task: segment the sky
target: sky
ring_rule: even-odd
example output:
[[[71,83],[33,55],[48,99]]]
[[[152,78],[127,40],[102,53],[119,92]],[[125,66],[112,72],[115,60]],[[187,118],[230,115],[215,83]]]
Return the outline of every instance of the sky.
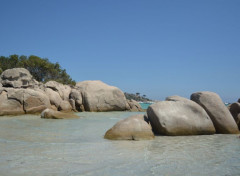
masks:
[[[8,56],[13,54],[24,55],[35,55],[43,58],[47,58],[52,62],[58,62],[75,81],[91,80],[101,80],[106,83],[118,87],[124,92],[145,94],[150,98],[156,100],[163,100],[168,96],[177,95],[189,98],[192,93],[200,91],[210,91],[218,93],[225,102],[235,102],[240,96],[239,68],[240,64],[240,0],[234,0],[20,0],[0,0],[0,56]]]

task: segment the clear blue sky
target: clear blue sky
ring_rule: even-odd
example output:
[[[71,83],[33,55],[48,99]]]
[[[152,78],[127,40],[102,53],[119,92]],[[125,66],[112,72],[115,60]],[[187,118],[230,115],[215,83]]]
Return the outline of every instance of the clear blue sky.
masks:
[[[187,98],[195,91],[213,91],[217,93],[226,101],[236,101],[240,96],[240,0],[64,0],[0,0],[0,55],[7,56],[12,54],[25,55],[35,55],[48,58],[52,62],[59,62],[62,67],[66,69],[73,79],[77,81],[88,80],[101,80],[107,83],[118,87],[124,91],[134,93],[139,92],[151,98],[161,100],[170,95],[179,95]]]

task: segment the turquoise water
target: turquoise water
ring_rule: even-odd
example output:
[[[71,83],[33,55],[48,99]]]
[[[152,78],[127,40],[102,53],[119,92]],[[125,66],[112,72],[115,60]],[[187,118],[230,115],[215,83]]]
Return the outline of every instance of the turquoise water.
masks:
[[[142,109],[147,109],[148,107],[149,106],[153,103],[138,103],[141,105]]]
[[[34,115],[11,117],[0,117],[0,175],[5,176],[106,176],[189,176],[240,176],[240,140],[237,135],[221,135],[189,136],[172,137],[164,136],[156,136],[155,140],[145,141],[115,141],[107,140],[103,138],[105,132],[120,120],[132,115],[143,113],[127,112],[111,112],[95,113],[86,112],[77,114],[83,118],[77,119],[66,119],[62,120],[42,119],[38,116]]]

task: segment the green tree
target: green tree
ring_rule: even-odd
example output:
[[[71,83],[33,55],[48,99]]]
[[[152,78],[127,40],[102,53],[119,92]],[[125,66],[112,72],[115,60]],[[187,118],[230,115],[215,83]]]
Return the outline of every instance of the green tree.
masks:
[[[62,69],[59,63],[52,63],[46,58],[41,58],[37,56],[32,55],[28,57],[26,56],[11,55],[8,57],[0,56],[0,60],[2,71],[12,68],[18,68],[22,67],[27,69],[33,76],[36,80],[42,82],[46,82],[50,80],[54,80],[61,83],[66,84],[70,84],[75,85],[75,83],[67,73],[65,69]]]

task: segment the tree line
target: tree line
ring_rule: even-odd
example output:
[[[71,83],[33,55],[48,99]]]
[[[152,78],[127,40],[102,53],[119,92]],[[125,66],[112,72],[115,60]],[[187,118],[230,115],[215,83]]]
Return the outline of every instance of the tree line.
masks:
[[[37,56],[32,55],[28,57],[23,55],[20,56],[16,55],[10,55],[9,57],[1,56],[0,57],[0,74],[4,71],[8,69],[17,68],[24,68],[26,69],[32,74],[33,78],[40,82],[46,82],[52,80],[56,81],[63,84],[74,85],[77,83],[67,74],[66,70],[61,67],[58,62],[56,63],[52,63],[46,58],[41,58]]]
[[[126,99],[131,100],[132,99],[136,101],[146,102],[147,101],[153,101],[145,96],[147,95],[142,95],[141,97],[140,93],[137,92],[136,94],[129,93],[125,92],[124,94],[125,94]]]

